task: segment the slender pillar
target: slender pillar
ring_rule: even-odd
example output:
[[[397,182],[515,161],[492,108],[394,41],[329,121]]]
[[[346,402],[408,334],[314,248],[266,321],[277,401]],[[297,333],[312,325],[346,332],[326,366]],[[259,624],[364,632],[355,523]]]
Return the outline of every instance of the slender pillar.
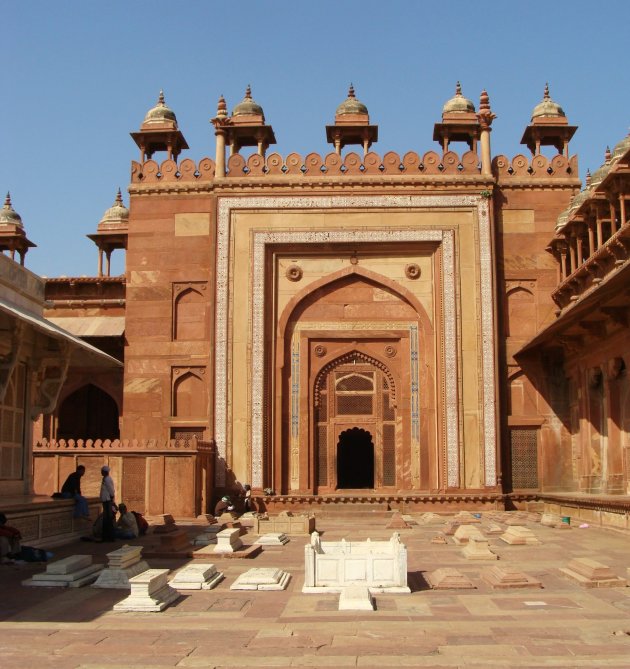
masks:
[[[589,257],[592,256],[595,250],[595,231],[593,222],[589,220],[588,227],[588,231],[589,253]]]
[[[110,264],[112,249],[108,249],[107,251],[106,249],[106,275],[107,277],[111,276],[111,262]]]
[[[597,231],[597,247],[598,249],[602,247],[603,243],[603,239],[602,222],[601,218],[599,216],[599,210],[597,213],[596,223]]]
[[[583,251],[583,241],[580,235],[576,237],[577,255],[577,266],[579,266],[584,262]]]
[[[609,202],[610,211],[611,231],[611,236],[615,234],[617,231],[617,226],[616,213],[613,201]]]
[[[575,271],[577,267],[576,262],[576,251],[571,239],[568,243],[569,245],[570,270],[571,275]]]
[[[98,276],[101,277],[103,276],[103,250],[99,246],[98,251]]]
[[[481,94],[480,99],[479,112],[477,116],[480,126],[481,163],[481,171],[483,175],[489,176],[492,174],[491,161],[491,156],[490,135],[492,122],[496,116],[491,112],[489,97],[485,89]]]
[[[567,259],[566,248],[562,248],[560,252],[561,264],[561,268],[562,280],[565,280],[567,277]]]
[[[625,226],[626,222],[625,200],[625,196],[623,193],[619,193],[620,216],[620,225],[621,227]]]
[[[215,132],[216,140],[215,170],[215,178],[221,178],[225,177],[226,172],[225,149],[225,130],[222,128],[217,128]]]

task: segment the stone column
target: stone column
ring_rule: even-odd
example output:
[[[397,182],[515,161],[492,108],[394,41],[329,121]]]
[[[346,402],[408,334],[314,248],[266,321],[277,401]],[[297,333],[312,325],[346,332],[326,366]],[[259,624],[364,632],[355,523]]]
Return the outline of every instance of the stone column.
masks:
[[[226,172],[225,149],[225,144],[226,134],[224,128],[218,127],[215,132],[216,140],[215,170],[215,179],[225,177]]]
[[[492,113],[490,106],[489,97],[485,89],[481,94],[480,99],[479,112],[477,116],[480,125],[481,163],[481,173],[488,176],[492,175],[491,160],[490,134],[492,121],[497,117]]]

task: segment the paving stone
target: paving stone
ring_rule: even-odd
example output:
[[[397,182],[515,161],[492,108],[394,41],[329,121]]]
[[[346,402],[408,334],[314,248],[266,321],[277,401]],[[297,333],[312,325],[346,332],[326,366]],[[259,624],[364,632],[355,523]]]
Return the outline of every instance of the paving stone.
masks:
[[[339,598],[338,610],[343,611],[354,611],[364,610],[374,611],[374,600],[367,586],[352,585],[342,588]]]

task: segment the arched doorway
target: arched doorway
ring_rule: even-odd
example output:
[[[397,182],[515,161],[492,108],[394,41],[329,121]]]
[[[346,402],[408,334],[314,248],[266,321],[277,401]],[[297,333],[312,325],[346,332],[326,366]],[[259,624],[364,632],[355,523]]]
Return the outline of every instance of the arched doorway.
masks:
[[[63,401],[58,412],[58,418],[57,439],[81,438],[86,439],[119,439],[119,412],[115,401],[109,394],[92,384],[87,384],[74,392]]]
[[[337,446],[337,489],[374,489],[374,446],[372,436],[369,431],[356,427],[341,432]]]

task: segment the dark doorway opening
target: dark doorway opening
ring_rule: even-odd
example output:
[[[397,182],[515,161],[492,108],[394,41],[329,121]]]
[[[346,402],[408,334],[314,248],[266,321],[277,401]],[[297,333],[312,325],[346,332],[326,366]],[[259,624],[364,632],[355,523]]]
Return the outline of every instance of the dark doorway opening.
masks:
[[[88,439],[119,439],[119,417],[117,405],[112,397],[98,387],[91,384],[87,384],[67,397],[59,408],[57,438],[62,439],[79,438]]]
[[[341,433],[337,447],[337,489],[343,489],[374,488],[374,447],[370,433],[360,428],[352,428]]]

